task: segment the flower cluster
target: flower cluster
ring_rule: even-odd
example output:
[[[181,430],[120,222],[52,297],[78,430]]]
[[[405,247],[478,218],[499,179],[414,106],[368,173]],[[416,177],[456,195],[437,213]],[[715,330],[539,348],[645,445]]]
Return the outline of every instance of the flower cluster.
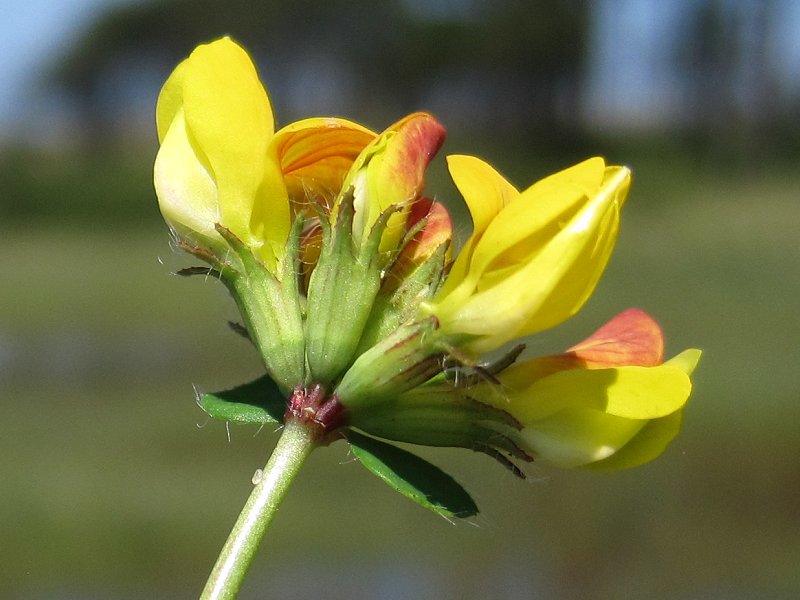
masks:
[[[519,191],[480,158],[460,155],[447,157],[448,171],[470,210],[474,230],[454,258],[453,227],[445,206],[424,196],[424,171],[444,141],[444,127],[429,113],[413,113],[379,133],[340,118],[309,118],[275,130],[269,99],[246,52],[227,37],[198,47],[176,68],[163,87],[156,110],[160,148],[155,165],[155,184],[161,211],[180,246],[210,266],[185,271],[216,274],[230,290],[240,310],[246,333],[261,355],[272,387],[286,410],[284,418],[305,422],[319,430],[320,441],[345,437],[355,446],[373,438],[427,445],[464,447],[488,453],[519,474],[518,462],[540,459],[563,467],[625,468],[657,457],[677,431],[700,351],[690,349],[665,362],[661,329],[647,314],[634,309],[623,312],[582,342],[557,355],[519,361],[520,346],[488,363],[480,358],[514,340],[553,327],[576,313],[590,296],[612,252],[630,182],[630,171],[594,157]]]

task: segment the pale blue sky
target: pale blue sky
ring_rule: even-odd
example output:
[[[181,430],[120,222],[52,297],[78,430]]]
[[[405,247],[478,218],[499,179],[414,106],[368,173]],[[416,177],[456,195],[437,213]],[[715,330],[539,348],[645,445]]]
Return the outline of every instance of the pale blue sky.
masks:
[[[9,126],[9,120],[18,117],[33,91],[38,72],[46,67],[54,54],[66,47],[79,29],[86,26],[99,8],[123,3],[127,0],[18,0],[5,7],[0,20],[0,112],[0,130]]]
[[[676,64],[668,59],[679,49],[681,29],[685,27],[686,10],[697,6],[699,0],[595,0],[595,29],[591,45],[587,77],[588,91],[585,109],[589,115],[601,114],[603,123],[611,127],[668,124],[680,119],[683,92],[681,75]],[[767,48],[769,62],[773,64],[785,90],[793,92],[796,99],[800,94],[800,0],[730,0],[730,6],[746,16],[762,2],[772,2],[776,17],[771,25],[771,42]],[[747,88],[749,72],[762,64],[744,50],[742,87]],[[745,88],[742,100],[746,102],[748,94]]]

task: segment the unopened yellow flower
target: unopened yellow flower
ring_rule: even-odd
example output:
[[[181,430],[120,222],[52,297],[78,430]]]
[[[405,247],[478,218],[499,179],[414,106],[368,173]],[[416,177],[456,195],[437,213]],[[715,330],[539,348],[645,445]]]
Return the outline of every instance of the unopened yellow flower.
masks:
[[[216,223],[224,226],[255,252],[271,269],[282,254],[293,216],[312,196],[338,194],[342,180],[360,151],[376,136],[369,130],[343,119],[317,118],[294,123],[276,133],[269,98],[247,53],[227,37],[199,47],[173,71],[162,90],[157,105],[157,128],[161,146],[155,163],[155,185],[162,214],[180,238],[218,253],[224,253],[224,243],[215,230]]]
[[[356,244],[360,244],[384,212],[392,208],[397,211],[389,219],[381,240],[380,250],[386,252],[396,249],[406,230],[405,223],[412,206],[417,199],[424,186],[424,171],[444,141],[446,129],[429,113],[418,112],[407,116],[389,127],[363,150],[353,164],[342,185],[342,196],[353,190],[355,214],[352,233]]]
[[[500,386],[483,385],[473,392],[482,401],[506,411],[517,419],[523,427],[514,439],[536,458],[561,467],[593,467],[611,469],[629,468],[651,460],[661,453],[680,428],[682,410],[691,392],[690,376],[700,357],[700,350],[688,350],[663,363],[663,335],[654,320],[640,310],[632,309],[619,314],[587,339],[560,355],[538,358],[516,364],[499,374]]]
[[[510,340],[552,327],[575,313],[589,297],[608,261],[617,236],[620,210],[630,185],[630,173],[625,167],[606,166],[602,158],[593,158],[541,180],[522,192],[518,191],[491,167],[479,159],[468,156],[448,156],[450,172],[472,215],[474,230],[458,257],[440,293],[422,308],[438,318],[441,333],[456,340],[456,344],[475,354],[491,350]]]

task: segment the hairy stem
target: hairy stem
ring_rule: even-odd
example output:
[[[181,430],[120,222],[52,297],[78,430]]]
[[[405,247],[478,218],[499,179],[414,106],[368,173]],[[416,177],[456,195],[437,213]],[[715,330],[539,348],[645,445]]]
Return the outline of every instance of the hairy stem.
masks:
[[[277,445],[237,520],[217,560],[201,596],[201,600],[219,600],[235,598],[266,530],[277,512],[281,502],[303,463],[319,441],[316,429],[294,419],[287,419],[285,427]]]

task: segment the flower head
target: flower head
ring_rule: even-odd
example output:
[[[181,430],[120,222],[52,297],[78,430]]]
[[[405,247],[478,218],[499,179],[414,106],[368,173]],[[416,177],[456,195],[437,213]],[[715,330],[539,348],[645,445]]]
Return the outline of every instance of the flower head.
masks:
[[[456,493],[458,511],[430,501],[437,493],[418,489],[438,482],[451,491],[460,487],[432,466],[378,439],[436,446],[462,447],[484,452],[522,476],[517,462],[538,459],[563,467],[627,468],[660,455],[678,429],[700,351],[688,350],[664,362],[662,332],[653,319],[638,309],[621,313],[587,339],[561,354],[518,361],[522,344],[491,362],[481,362],[481,354],[557,325],[577,312],[590,296],[610,257],[630,182],[630,171],[594,157],[518,191],[482,159],[461,155],[447,157],[450,172],[472,215],[473,232],[453,262],[452,223],[445,205],[425,195],[425,170],[444,141],[445,128],[430,113],[412,113],[378,133],[344,119],[314,116],[275,130],[269,98],[247,53],[227,37],[199,47],[175,69],[163,87],[156,107],[160,147],[155,165],[155,185],[162,214],[184,249],[210,265],[183,273],[213,273],[228,287],[241,313],[246,333],[261,355],[268,376],[227,394],[202,396],[201,405],[214,416],[251,422],[291,421],[313,430],[314,443],[345,437],[366,466],[398,490],[428,507],[447,514],[474,514],[474,504],[465,493]],[[410,483],[415,471],[423,472],[422,482]]]

